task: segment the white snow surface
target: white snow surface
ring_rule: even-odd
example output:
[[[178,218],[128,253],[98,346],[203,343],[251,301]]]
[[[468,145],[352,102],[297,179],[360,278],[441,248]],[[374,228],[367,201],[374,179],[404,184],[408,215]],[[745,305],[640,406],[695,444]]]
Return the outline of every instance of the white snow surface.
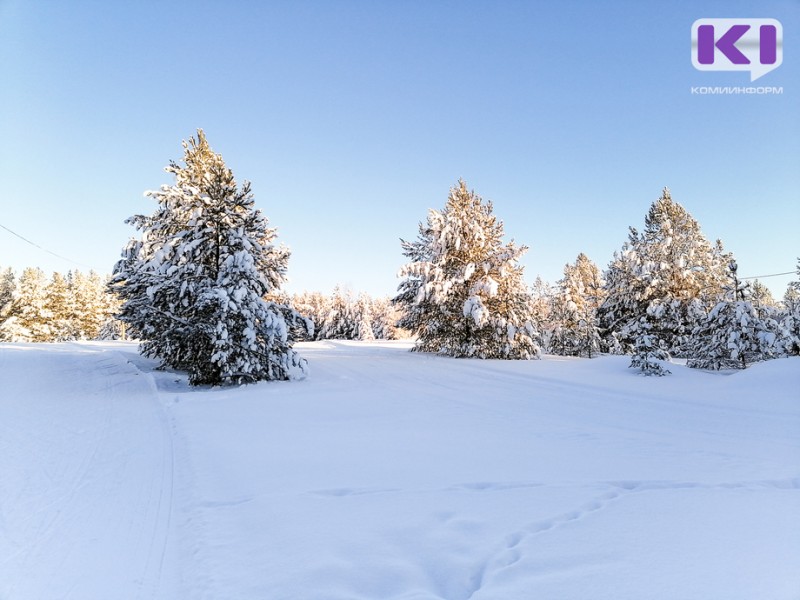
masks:
[[[646,378],[627,368],[629,358],[568,359],[547,356],[541,361],[482,361],[409,353],[409,342],[323,342],[295,346],[311,365],[311,377],[301,382],[273,382],[235,388],[189,388],[182,374],[154,370],[155,362],[140,358],[133,343],[0,344],[0,600],[189,599],[352,600],[371,599],[733,600],[800,599],[800,358],[772,360],[732,374],[708,373],[670,364],[670,377]]]

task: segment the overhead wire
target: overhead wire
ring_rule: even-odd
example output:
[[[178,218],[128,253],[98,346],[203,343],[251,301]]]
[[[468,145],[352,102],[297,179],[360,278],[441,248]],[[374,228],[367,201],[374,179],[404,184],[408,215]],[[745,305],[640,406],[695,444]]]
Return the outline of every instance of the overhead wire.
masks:
[[[88,268],[93,270],[93,267],[58,254],[30,240],[9,228],[1,223],[0,222],[0,227],[25,242],[51,255],[74,264]],[[787,271],[789,272],[744,277],[740,277],[741,280],[761,279],[780,276],[793,275],[797,271]]]
[[[86,268],[92,269],[94,268],[90,266],[71,259],[56,253],[30,240],[18,233],[0,223],[0,227],[25,242],[41,250],[58,258]]]
[[[790,272],[779,273],[766,275],[762,275],[745,277],[740,277],[738,278],[744,280],[751,279],[760,279],[780,276],[791,275],[795,274],[795,271],[788,271]]]

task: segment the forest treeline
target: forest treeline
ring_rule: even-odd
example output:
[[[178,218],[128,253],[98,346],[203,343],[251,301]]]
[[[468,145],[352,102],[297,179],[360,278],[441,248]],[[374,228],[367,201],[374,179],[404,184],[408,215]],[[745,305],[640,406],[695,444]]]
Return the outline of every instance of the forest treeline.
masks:
[[[87,274],[72,269],[65,274],[57,272],[48,277],[40,268],[28,267],[18,274],[11,268],[0,269],[0,342],[47,342],[101,339],[111,339],[120,335],[120,324],[114,317],[119,309],[119,303],[115,297],[107,292],[107,278],[91,271]]]
[[[197,136],[183,143],[183,163],[171,162],[165,170],[174,176],[174,183],[146,193],[157,205],[151,215],[135,215],[126,221],[140,233],[125,246],[110,278],[73,271],[48,277],[39,269],[3,270],[0,281],[0,341],[55,341],[128,337],[141,340],[141,351],[170,367],[187,370],[192,384],[216,384],[305,377],[307,364],[293,349],[295,341],[329,339],[360,340],[414,338],[414,350],[470,358],[535,359],[546,353],[590,358],[601,353],[629,354],[632,366],[647,374],[664,375],[669,358],[684,358],[689,366],[708,369],[743,368],[754,362],[800,353],[800,271],[779,301],[759,281],[743,282],[732,252],[705,237],[699,224],[665,187],[649,208],[641,230],[630,226],[628,237],[604,270],[582,253],[565,266],[561,280],[528,284],[519,261],[528,248],[504,240],[504,226],[492,207],[461,180],[451,188],[443,209],[430,209],[414,240],[400,240],[406,263],[400,270],[398,291],[393,298],[375,298],[338,287],[330,294],[311,292],[289,295],[284,292],[290,252],[277,242],[277,231],[255,204],[249,182],[239,183],[199,129]]]

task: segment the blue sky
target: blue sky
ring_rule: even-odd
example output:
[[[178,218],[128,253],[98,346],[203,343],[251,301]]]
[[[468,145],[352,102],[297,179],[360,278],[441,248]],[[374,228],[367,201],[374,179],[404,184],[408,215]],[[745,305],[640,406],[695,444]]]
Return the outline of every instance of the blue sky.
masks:
[[[73,263],[54,257],[0,229],[0,266],[110,271],[133,229],[122,222],[129,215],[154,211],[143,192],[171,181],[162,167],[182,155],[181,142],[201,127],[238,178],[251,180],[256,201],[292,251],[289,291],[330,290],[338,283],[377,295],[393,294],[403,259],[398,238],[413,238],[429,208],[441,208],[459,176],[494,206],[510,237],[531,248],[524,260],[527,281],[560,279],[564,265],[583,251],[604,269],[625,240],[629,226],[642,227],[645,213],[665,185],[699,222],[708,238],[720,238],[738,259],[742,276],[794,271],[800,251],[800,61],[797,57],[800,5],[797,0],[746,2],[351,2],[135,2],[0,0],[0,223]],[[748,86],[748,74],[696,71],[691,64],[690,32],[696,18],[765,17],[778,19],[784,27],[784,64],[752,85],[783,87],[783,95],[692,95],[691,86]],[[793,275],[762,280],[780,296]]]

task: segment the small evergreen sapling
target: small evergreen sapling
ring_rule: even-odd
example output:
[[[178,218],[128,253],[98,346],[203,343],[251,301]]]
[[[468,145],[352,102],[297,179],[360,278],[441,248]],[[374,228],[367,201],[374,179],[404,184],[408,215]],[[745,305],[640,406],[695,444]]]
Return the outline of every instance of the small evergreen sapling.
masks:
[[[661,364],[670,360],[670,356],[659,337],[654,331],[653,321],[657,318],[658,308],[654,306],[646,315],[641,317],[638,321],[630,326],[629,334],[634,340],[633,354],[629,368],[638,368],[643,375],[650,376],[664,376],[672,373]]]

